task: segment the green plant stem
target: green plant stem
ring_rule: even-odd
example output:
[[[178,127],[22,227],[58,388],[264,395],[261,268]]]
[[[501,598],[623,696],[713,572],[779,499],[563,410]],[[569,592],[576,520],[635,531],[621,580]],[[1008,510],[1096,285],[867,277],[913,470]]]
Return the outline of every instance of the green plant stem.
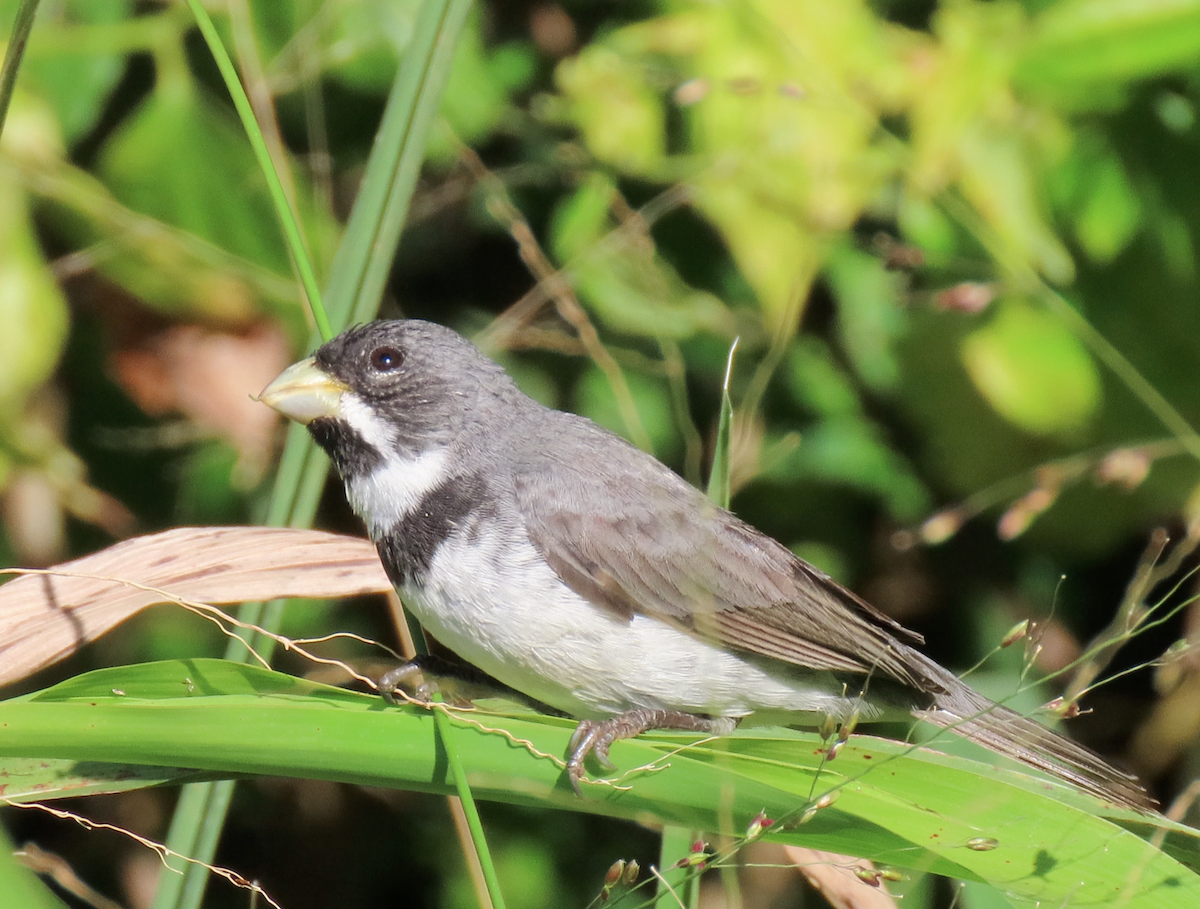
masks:
[[[225,49],[210,17],[198,0],[187,0],[201,32],[220,71],[267,182],[293,261],[305,291],[315,324],[323,339],[328,340],[334,333],[327,317],[310,259],[307,253],[296,214],[290,203],[251,106],[233,63]]]
[[[678,863],[689,855],[692,844],[698,839],[698,832],[691,829],[667,825],[663,830],[660,851],[659,869],[664,881],[675,891],[673,896],[667,886],[661,886],[657,902],[658,907],[677,906],[676,897],[689,909],[698,904],[699,893],[698,874],[690,867],[676,867]],[[716,441],[708,486],[706,492],[710,501],[723,508],[729,508],[731,495],[731,441],[733,408],[729,390],[735,356],[740,338],[735,340],[729,349],[722,389],[722,399]]]
[[[336,324],[348,324],[372,317],[391,271],[391,251],[395,248],[407,217],[408,205],[424,159],[424,138],[436,116],[457,41],[471,7],[471,0],[424,0],[412,36],[390,95],[353,212],[331,266],[327,304]]]
[[[12,34],[7,46],[3,64],[0,68],[0,136],[2,133],[10,101],[14,91],[16,78],[39,5],[39,0],[22,0],[14,22]]]
[[[693,909],[698,904],[699,888],[699,873],[689,866],[677,867],[679,861],[689,855],[693,844],[696,840],[696,832],[688,828],[668,825],[663,828],[660,850],[659,871],[669,888],[661,884],[655,906],[659,909],[678,909],[680,903],[687,909]]]
[[[424,156],[425,135],[437,112],[456,43],[471,6],[470,0],[426,0],[418,15],[414,36],[396,79],[355,205],[333,262],[327,292],[331,322],[339,330],[352,321],[369,319],[377,308]],[[265,518],[268,525],[310,526],[328,471],[328,460],[314,448],[302,427],[292,426],[289,432]],[[232,781],[187,785],[167,843],[179,852],[205,862],[212,860],[234,785]],[[436,726],[494,906],[504,909],[498,881],[461,760],[448,739],[449,723],[439,710]],[[229,63],[221,68],[269,179],[282,223],[287,224],[291,214],[235,71],[202,9],[196,16],[216,57]],[[202,865],[188,864],[179,875],[163,875],[154,909],[193,909],[200,905],[209,872]],[[247,603],[238,617],[274,633],[281,625],[283,602]],[[273,638],[256,633],[230,642],[227,657],[243,661],[250,658],[248,647],[265,656],[275,648]],[[297,242],[292,248],[297,262],[308,262],[304,247]],[[333,335],[327,324],[316,341]],[[314,319],[319,324],[325,312],[315,308]],[[195,12],[199,3],[188,0]]]

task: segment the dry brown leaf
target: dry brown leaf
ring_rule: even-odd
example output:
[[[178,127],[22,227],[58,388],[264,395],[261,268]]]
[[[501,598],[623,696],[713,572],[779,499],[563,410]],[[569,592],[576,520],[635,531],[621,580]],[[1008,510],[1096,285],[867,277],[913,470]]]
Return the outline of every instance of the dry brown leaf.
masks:
[[[301,529],[225,526],[221,527],[185,527],[123,541],[94,554],[18,578],[0,586],[0,686],[20,679],[66,656],[146,606],[178,600],[226,603],[294,597],[333,598],[392,590],[372,543],[363,539]]]
[[[882,884],[875,886],[866,882],[856,874],[855,868],[867,872],[873,871],[873,865],[865,860],[797,846],[784,846],[786,853],[808,881],[835,909],[897,909],[897,904]]]
[[[214,433],[229,440],[238,450],[243,464],[257,469],[265,462],[278,422],[277,414],[257,402],[253,397],[292,360],[292,350],[287,338],[276,324],[264,321],[234,329],[172,323],[162,327],[126,319],[109,360],[111,370],[122,387],[145,412],[153,417],[180,412],[205,433]]]

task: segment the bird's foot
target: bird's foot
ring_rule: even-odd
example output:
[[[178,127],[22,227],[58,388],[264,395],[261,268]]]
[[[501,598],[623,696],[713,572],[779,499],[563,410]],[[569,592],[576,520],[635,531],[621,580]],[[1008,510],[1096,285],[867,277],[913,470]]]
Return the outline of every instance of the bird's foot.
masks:
[[[445,701],[456,706],[468,706],[477,700],[499,697],[527,705],[537,711],[555,716],[566,716],[562,712],[529,697],[505,685],[473,666],[433,654],[418,654],[411,660],[384,674],[376,683],[380,694],[391,704],[416,703],[425,706],[431,705],[439,693]]]
[[[604,770],[616,769],[607,756],[612,742],[634,737],[650,729],[669,729],[723,735],[729,734],[738,722],[733,718],[715,718],[672,710],[642,708],[628,711],[615,717],[599,721],[586,720],[579,723],[569,742],[566,772],[576,794],[582,798],[580,781],[584,774],[584,762],[591,753]]]
[[[431,677],[426,676],[427,667],[419,657],[411,660],[389,671],[377,680],[377,686],[380,693],[389,704],[400,704],[413,701],[423,704],[430,704],[438,688]]]
[[[430,705],[439,692],[453,702],[469,703],[474,696],[487,696],[501,686],[487,675],[471,666],[431,654],[419,654],[409,661],[386,673],[377,682],[378,690],[389,703],[396,704],[414,702],[424,705]]]

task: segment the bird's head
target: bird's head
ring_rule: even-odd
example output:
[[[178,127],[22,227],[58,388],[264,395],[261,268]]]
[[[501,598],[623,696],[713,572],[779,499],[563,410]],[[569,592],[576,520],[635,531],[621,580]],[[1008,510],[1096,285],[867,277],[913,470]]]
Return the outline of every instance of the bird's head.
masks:
[[[489,414],[503,409],[488,405],[497,398],[510,401],[517,393],[510,379],[467,340],[448,328],[419,320],[378,321],[348,330],[320,347],[313,356],[290,366],[261,393],[260,400],[289,418],[306,425],[318,443],[326,449],[345,478],[368,473],[394,455],[413,458],[459,444],[472,427],[487,420]]]

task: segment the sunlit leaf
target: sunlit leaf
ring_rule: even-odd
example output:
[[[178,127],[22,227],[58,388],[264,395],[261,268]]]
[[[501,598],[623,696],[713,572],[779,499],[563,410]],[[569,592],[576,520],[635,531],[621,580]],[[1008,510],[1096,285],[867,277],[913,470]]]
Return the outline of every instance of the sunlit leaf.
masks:
[[[1117,84],[1172,72],[1193,70],[1200,55],[1200,2],[1189,0],[1061,0],[1047,6],[1032,22],[1032,38],[1023,53],[1015,75],[1021,84],[1038,91],[1054,92],[1086,105],[1089,91],[1099,84]]]
[[[483,798],[673,823],[705,830],[746,830],[754,817],[795,818],[822,793],[836,794],[806,823],[794,829],[777,823],[768,834],[772,839],[993,884],[1018,906],[1120,902],[1131,909],[1169,909],[1200,898],[1195,831],[1157,816],[1112,810],[1068,787],[977,762],[856,734],[830,763],[816,734],[749,729],[727,739],[696,741],[694,736],[658,732],[613,745],[617,786],[588,782],[580,801],[563,776],[561,760],[573,725],[569,721],[504,710],[455,714],[454,737],[475,791]],[[289,775],[444,792],[449,788],[428,710],[415,707],[381,709],[380,699],[223,661],[191,660],[102,670],[0,706],[0,754],[15,757],[46,756],[61,760],[141,763],[195,768],[212,773]],[[1163,836],[1162,850],[1148,841]]]
[[[1008,300],[1000,304],[991,320],[965,337],[961,345],[962,361],[976,388],[1000,415],[1026,431],[1037,434],[1053,434],[1080,430],[1092,419],[1101,404],[1101,385],[1098,369],[1083,344],[1056,318],[1020,300]]]
[[[66,301],[59,286],[52,276],[36,239],[26,206],[26,197],[10,170],[0,167],[0,230],[0,310],[0,409],[0,427],[17,417],[32,392],[47,379],[57,362],[66,337],[69,319]]]

